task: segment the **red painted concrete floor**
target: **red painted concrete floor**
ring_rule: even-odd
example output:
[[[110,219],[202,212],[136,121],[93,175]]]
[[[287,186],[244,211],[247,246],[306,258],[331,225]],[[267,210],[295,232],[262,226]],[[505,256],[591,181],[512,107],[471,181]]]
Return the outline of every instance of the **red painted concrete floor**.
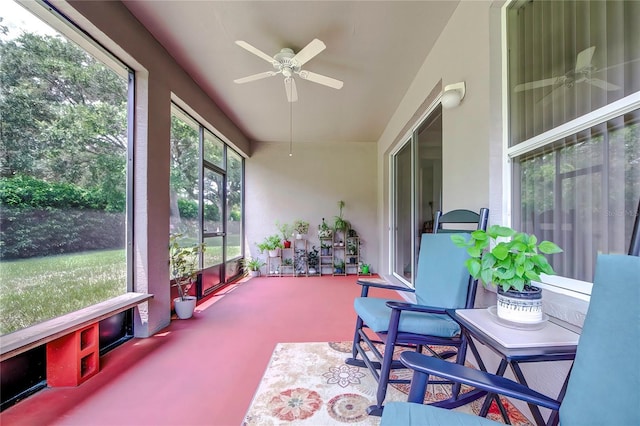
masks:
[[[169,327],[148,339],[133,339],[102,357],[100,373],[78,387],[46,389],[0,413],[0,424],[5,425],[240,425],[246,412],[276,344],[280,342],[307,342],[352,340],[355,322],[352,300],[360,294],[360,286],[356,284],[356,276],[342,277],[272,278],[255,278],[229,288],[198,306],[193,319],[172,321]],[[370,296],[398,298],[396,293],[372,289]]]

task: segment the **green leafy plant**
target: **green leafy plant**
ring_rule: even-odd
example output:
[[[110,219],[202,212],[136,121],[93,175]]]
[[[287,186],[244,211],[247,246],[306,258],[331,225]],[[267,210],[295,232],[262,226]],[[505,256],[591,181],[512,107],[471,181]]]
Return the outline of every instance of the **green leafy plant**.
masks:
[[[206,251],[205,243],[201,243],[190,246],[181,246],[180,241],[182,234],[171,234],[169,247],[170,255],[169,263],[171,277],[174,283],[173,286],[177,287],[180,299],[185,301],[189,290],[196,280],[199,269],[199,254]]]
[[[266,251],[274,250],[278,248],[283,248],[282,240],[279,235],[275,234],[266,236],[262,242],[257,244],[256,245],[260,251],[260,253],[264,253]]]
[[[332,236],[333,231],[326,222],[324,218],[322,218],[322,222],[318,225],[318,234],[319,238],[331,238]]]
[[[347,248],[348,254],[352,255],[356,255],[358,252],[358,246],[355,239],[348,239],[347,242]]]
[[[282,225],[278,220],[276,223],[276,227],[280,232],[282,236],[283,241],[288,241],[291,236],[293,232],[293,228],[290,224],[286,223],[282,223]]]
[[[308,232],[309,224],[310,223],[299,219],[294,221],[293,225],[293,229],[299,234],[307,234]]]
[[[467,252],[471,256],[466,262],[466,266],[472,277],[481,279],[485,286],[492,284],[501,287],[504,292],[510,289],[521,291],[531,284],[531,280],[540,281],[540,273],[551,275],[556,274],[544,255],[559,253],[564,251],[554,243],[549,241],[543,241],[539,243],[535,235],[515,231],[511,228],[495,225],[486,230],[477,230],[472,232],[468,242],[463,235],[454,234],[450,237],[457,246],[467,247]],[[491,249],[491,242],[495,243]]]
[[[266,265],[266,263],[259,258],[244,258],[242,262],[243,267],[245,270],[252,271],[259,271],[261,267]]]
[[[315,245],[307,252],[307,262],[309,267],[312,268],[317,268],[319,263],[318,249],[317,249]]]
[[[342,260],[337,260],[339,261],[335,261],[334,266],[337,269],[344,270],[345,264],[346,263]]]
[[[350,225],[348,221],[346,221],[343,217],[343,210],[345,206],[345,202],[341,200],[338,203],[339,210],[339,214],[338,216],[334,216],[334,227],[335,231],[339,231],[346,232],[348,228],[349,230]]]

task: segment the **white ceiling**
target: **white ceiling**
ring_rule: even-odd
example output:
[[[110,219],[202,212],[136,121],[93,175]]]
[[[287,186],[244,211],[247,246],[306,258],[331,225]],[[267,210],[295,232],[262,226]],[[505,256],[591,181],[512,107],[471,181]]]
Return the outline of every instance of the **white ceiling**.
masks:
[[[236,45],[234,40],[244,40],[271,56],[287,46],[297,52],[316,37],[327,45],[325,50],[304,65],[304,69],[344,81],[344,88],[337,90],[295,77],[299,100],[292,105],[294,142],[310,143],[331,142],[376,142],[399,104],[410,84],[457,5],[458,1],[267,1],[123,1],[124,4],[251,140],[289,142],[289,108],[281,75],[239,85],[232,80],[272,69],[268,63]]]

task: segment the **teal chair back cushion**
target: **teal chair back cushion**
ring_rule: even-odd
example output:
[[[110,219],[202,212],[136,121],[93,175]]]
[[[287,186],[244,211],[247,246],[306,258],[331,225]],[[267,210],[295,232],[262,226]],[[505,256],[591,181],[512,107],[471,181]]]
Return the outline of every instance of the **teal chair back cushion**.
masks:
[[[442,234],[422,234],[415,285],[417,304],[452,309],[465,307],[469,284],[470,276],[464,262],[469,258],[466,249],[456,246],[451,240],[451,234],[446,233]],[[468,238],[469,233],[461,233]]]
[[[640,425],[640,272],[640,257],[620,255],[598,255],[590,304],[581,335],[574,364],[568,385],[567,392],[560,409],[560,425]]]

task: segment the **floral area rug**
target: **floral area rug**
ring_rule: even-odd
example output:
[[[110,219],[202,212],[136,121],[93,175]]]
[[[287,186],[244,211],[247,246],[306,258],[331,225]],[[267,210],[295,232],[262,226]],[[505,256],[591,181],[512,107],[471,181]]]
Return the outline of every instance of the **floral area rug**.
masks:
[[[346,365],[344,360],[351,356],[351,342],[322,342],[320,343],[281,343],[276,346],[271,359],[244,420],[243,426],[292,424],[299,425],[335,425],[347,423],[359,425],[378,425],[381,418],[367,415],[366,410],[368,406],[375,404],[376,382],[367,369]],[[425,402],[447,399],[450,394],[450,387],[443,385],[429,385]],[[502,401],[510,417],[511,425],[526,426],[532,424],[515,407],[506,400]],[[388,390],[386,401],[406,401],[409,385],[391,385]],[[475,414],[479,413],[483,399],[480,399],[455,410]],[[487,417],[499,421],[503,421],[494,403]],[[407,370],[394,370],[395,375],[410,374]]]

